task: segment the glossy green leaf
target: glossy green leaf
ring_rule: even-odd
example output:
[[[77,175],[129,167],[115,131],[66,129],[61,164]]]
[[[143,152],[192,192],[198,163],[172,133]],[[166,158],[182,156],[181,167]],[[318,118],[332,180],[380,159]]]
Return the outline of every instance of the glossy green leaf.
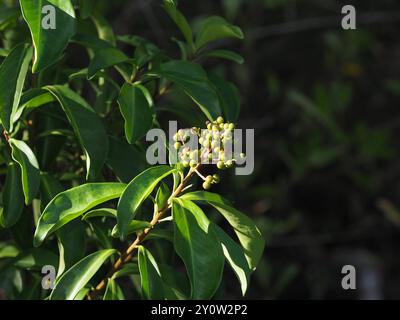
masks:
[[[108,156],[106,161],[107,165],[111,167],[118,178],[121,182],[127,183],[131,181],[134,177],[145,169],[148,165],[146,159],[144,155],[136,146],[128,144],[124,138],[124,140],[120,140],[114,137],[110,137],[109,142],[109,151]]]
[[[20,104],[16,112],[14,113],[13,118],[14,124],[18,120],[24,111],[36,108],[42,106],[51,102],[55,101],[55,98],[47,91],[43,89],[36,88],[30,90],[26,92],[22,95],[20,100]]]
[[[131,220],[127,230],[127,235],[152,227],[152,226],[149,222],[145,221],[137,220]],[[120,237],[120,234],[118,230],[118,226],[116,225],[113,229],[111,233],[112,236],[117,238]]]
[[[43,207],[43,210],[47,205],[56,195],[64,190],[58,179],[57,179],[53,176],[47,173],[42,172],[40,175],[41,181],[40,186],[41,200],[41,204]]]
[[[142,296],[144,299],[153,300],[159,300],[164,299],[164,286],[158,266],[154,258],[150,252],[142,246],[139,246],[138,253],[138,262],[141,280]]]
[[[125,121],[125,134],[127,141],[131,144],[135,143],[138,139],[144,136],[152,126],[153,118],[153,114],[148,101],[144,93],[145,88],[141,86],[125,83],[121,90],[118,98],[118,102],[121,113]]]
[[[49,203],[40,217],[36,229],[34,239],[34,245],[39,246],[47,236],[55,231],[70,221],[78,217],[99,204],[119,197],[126,186],[125,184],[117,183],[89,183],[68,190],[60,193]]]
[[[243,296],[244,296],[247,290],[249,283],[250,274],[251,272],[242,247],[233,240],[219,227],[215,224],[211,224],[221,242],[224,254],[226,259],[236,275],[240,283]]]
[[[41,270],[44,265],[51,265],[57,267],[58,263],[58,259],[57,255],[50,251],[45,249],[39,248],[35,248],[24,252],[15,259],[14,265],[20,268],[30,270]]]
[[[85,242],[86,240],[85,234],[86,236],[85,225],[80,220],[75,220],[64,226],[56,231],[58,243],[59,255],[59,262],[58,266],[57,277],[58,277],[66,270],[67,270],[84,257],[86,250]]]
[[[19,219],[23,211],[24,207],[24,195],[21,183],[21,174],[20,169],[16,163],[9,163],[7,170],[7,174],[2,194],[3,206],[2,211],[0,211],[0,225],[7,228],[15,224]]]
[[[228,60],[233,61],[239,64],[243,64],[244,62],[244,58],[240,55],[232,51],[228,50],[212,50],[214,51],[210,51],[204,54],[204,56],[209,57],[220,58]]]
[[[236,122],[239,116],[240,112],[241,102],[240,93],[236,86],[232,83],[227,81],[220,77],[214,74],[209,74],[209,78],[215,87],[217,91],[220,98],[220,105],[223,112],[224,117],[227,121]]]
[[[36,158],[34,154],[28,145],[24,142],[20,140],[13,139],[9,139],[9,143],[12,149],[12,156],[15,161],[20,165],[21,171],[21,179],[25,200],[26,205],[30,204],[36,195],[39,189],[40,183],[40,172],[38,163]]]
[[[119,285],[116,282],[113,278],[109,278],[111,279],[108,279],[107,285],[103,298],[103,300],[125,300],[123,292]]]
[[[33,67],[33,72],[36,73],[51,65],[58,60],[67,46],[69,41],[75,33],[76,27],[76,22],[74,9],[70,0],[34,0],[20,0],[23,16],[28,25],[30,30],[35,51]],[[55,29],[47,28],[43,28],[42,21],[45,22],[47,13],[42,15],[43,6],[50,5],[55,8]]]
[[[265,241],[260,231],[250,218],[231,206],[229,202],[219,195],[214,193],[199,191],[198,192],[194,192],[183,195],[181,198],[194,201],[199,201],[208,203],[217,209],[225,218],[233,228],[244,250],[250,269],[254,271],[264,251]]]
[[[91,254],[80,261],[62,275],[57,282],[50,296],[50,300],[73,300],[78,293],[90,280],[102,265],[110,256],[117,251],[113,249],[107,249],[105,250],[101,250]]]
[[[121,277],[130,276],[135,274],[139,274],[139,268],[137,264],[132,262],[130,263],[124,264],[124,265],[121,269],[117,271],[113,274],[112,279],[116,279]]]
[[[158,210],[159,210],[167,206],[168,200],[171,195],[171,192],[168,187],[164,182],[161,182],[160,186],[158,190],[155,198]]]
[[[32,49],[27,45],[22,44],[14,48],[5,59],[0,66],[0,119],[3,126],[6,131],[11,132],[13,129],[13,119],[19,105],[23,88],[31,57],[32,57]]]
[[[115,209],[107,208],[101,208],[99,209],[95,209],[88,212],[84,215],[83,214],[82,220],[87,220],[92,218],[101,217],[107,217],[116,218],[117,214],[117,212]]]
[[[109,68],[109,67],[117,65],[124,62],[128,61],[129,59],[123,52],[115,48],[108,48],[96,52],[95,56],[91,60],[88,69],[88,73],[87,75],[88,79],[92,79],[96,74],[100,70]]]
[[[202,27],[199,33],[196,38],[196,42],[195,42],[197,50],[209,43],[213,41],[222,39],[227,38],[232,38],[243,39],[244,37],[242,30],[238,27],[231,24],[221,17],[213,16],[208,18],[203,22]]]
[[[44,87],[51,92],[60,103],[70,122],[76,134],[85,153],[86,159],[86,167],[87,171],[86,176],[88,180],[95,179],[102,168],[108,153],[108,137],[102,122],[100,118],[87,103],[87,102],[76,93],[67,87],[57,85]]]
[[[113,30],[111,26],[107,20],[102,16],[96,12],[95,12],[90,16],[94,23],[98,33],[98,36],[100,39],[108,42],[114,46],[116,45],[116,38]]]
[[[178,27],[179,28],[188,44],[193,48],[193,37],[192,30],[187,20],[184,16],[177,8],[176,4],[173,2],[169,0],[164,0],[164,8],[170,17],[175,23]]]
[[[209,227],[210,223],[208,219],[199,207],[190,201],[178,199],[173,205],[174,237],[174,246],[177,253],[184,262],[188,273],[191,284],[191,299],[211,299],[219,286],[224,266],[224,258],[221,245],[213,229]]]
[[[159,182],[167,176],[176,170],[168,166],[156,166],[146,170],[134,178],[128,185],[122,194],[117,207],[117,213],[118,229],[123,240],[126,237],[129,225],[131,220],[134,219],[137,209],[150,194]]]
[[[159,66],[156,70],[149,72],[149,75],[153,75],[166,78],[174,83],[188,95],[200,108],[209,120],[215,120],[221,113],[218,95],[213,86],[208,79],[207,74],[201,66],[193,62],[173,60]]]

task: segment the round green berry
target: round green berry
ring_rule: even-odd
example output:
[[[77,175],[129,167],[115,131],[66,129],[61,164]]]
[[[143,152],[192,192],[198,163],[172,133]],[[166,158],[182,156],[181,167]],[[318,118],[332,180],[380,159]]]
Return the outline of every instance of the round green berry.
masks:
[[[217,119],[217,123],[220,124],[224,122],[224,121],[223,117],[219,116]]]
[[[234,131],[235,127],[234,123],[230,123],[228,129],[232,131],[233,129]]]
[[[215,174],[211,177],[213,178],[213,182],[215,183],[219,183],[220,181],[220,176],[217,174]]]
[[[233,161],[232,160],[228,160],[225,164],[227,168],[231,168],[233,165]]]
[[[224,169],[225,167],[224,162],[222,161],[218,161],[217,164],[217,168],[220,169]]]
[[[210,175],[209,174],[206,178],[205,182],[207,183],[211,183],[213,180],[213,176]]]
[[[190,165],[188,161],[184,160],[183,162],[182,160],[182,164],[184,167],[188,167]]]
[[[204,182],[202,185],[205,190],[207,190],[211,188],[211,183]]]
[[[182,146],[180,142],[175,142],[174,144],[174,148],[177,150]]]

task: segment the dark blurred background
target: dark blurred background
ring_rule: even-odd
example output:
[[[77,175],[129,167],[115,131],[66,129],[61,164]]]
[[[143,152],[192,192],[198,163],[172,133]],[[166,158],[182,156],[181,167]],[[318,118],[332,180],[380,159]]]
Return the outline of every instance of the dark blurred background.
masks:
[[[334,0],[180,0],[179,7],[194,25],[208,15],[221,15],[243,28],[246,37],[243,43],[234,42],[223,43],[243,54],[246,61],[243,65],[208,61],[206,67],[224,74],[239,87],[242,95],[242,109],[239,124],[241,128],[254,128],[256,133],[256,168],[253,175],[244,177],[229,176],[220,191],[240,209],[255,218],[266,239],[265,255],[252,280],[247,298],[266,299],[359,299],[400,298],[400,260],[399,256],[400,236],[400,165],[399,158],[400,100],[400,3],[395,0],[338,1]],[[117,34],[137,34],[151,39],[171,55],[178,57],[179,52],[175,44],[170,40],[171,36],[181,37],[160,6],[160,1],[115,1],[98,1],[111,20]],[[341,26],[341,7],[346,4],[353,4],[357,11],[357,30],[343,30]],[[357,273],[357,290],[343,290],[341,286],[341,269],[346,264],[355,265]],[[234,275],[228,274],[220,298],[240,298],[240,293]]]

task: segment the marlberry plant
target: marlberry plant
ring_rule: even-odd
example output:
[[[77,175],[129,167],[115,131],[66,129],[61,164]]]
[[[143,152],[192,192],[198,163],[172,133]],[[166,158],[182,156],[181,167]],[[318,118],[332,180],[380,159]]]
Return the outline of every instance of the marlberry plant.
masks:
[[[220,195],[207,190],[218,184],[223,185],[222,170],[228,170],[246,157],[243,153],[235,154],[231,148],[240,107],[237,87],[222,77],[203,68],[207,62],[223,59],[239,63],[244,62],[238,54],[228,50],[217,49],[218,40],[244,38],[241,29],[216,16],[206,18],[193,29],[177,6],[177,1],[166,0],[160,3],[181,33],[182,37],[171,39],[177,44],[175,52],[168,53],[144,38],[134,35],[117,35],[92,0],[5,0],[0,3],[0,117],[3,137],[0,144],[1,184],[0,241],[0,296],[10,299],[212,299],[220,287],[225,266],[229,266],[237,277],[243,296],[248,289],[250,277],[263,253],[264,240],[254,222]],[[150,144],[145,137],[151,130],[165,130],[171,115],[186,125],[164,143],[168,154],[165,164],[150,164],[147,159]],[[197,145],[192,143],[190,136],[197,138]]]

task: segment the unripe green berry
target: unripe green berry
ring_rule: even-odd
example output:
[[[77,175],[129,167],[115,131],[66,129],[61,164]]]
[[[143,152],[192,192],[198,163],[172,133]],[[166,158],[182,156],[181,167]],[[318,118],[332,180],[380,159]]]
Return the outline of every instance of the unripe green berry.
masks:
[[[224,165],[223,161],[218,161],[217,164],[217,168],[220,169],[224,169],[225,165]]]
[[[202,185],[205,190],[207,190],[211,188],[211,183],[204,182]]]
[[[205,182],[210,184],[213,180],[213,176],[209,175],[206,177],[206,178]]]
[[[240,153],[240,158],[244,159],[246,157],[245,153]]]
[[[232,131],[233,129],[234,131],[235,127],[234,123],[230,123],[228,129]]]
[[[224,151],[220,151],[220,155],[219,158],[223,163],[225,160],[225,155]]]
[[[212,128],[213,131],[219,131],[219,126],[217,125],[213,125]]]
[[[215,183],[219,183],[220,181],[220,176],[218,174],[214,174],[213,177],[213,182]]]
[[[178,133],[176,133],[173,135],[173,139],[174,141],[178,141],[179,140]]]
[[[178,150],[181,146],[182,146],[180,142],[175,142],[174,144],[174,148]]]
[[[207,129],[210,130],[212,130],[213,125],[210,123],[207,124]]]
[[[222,129],[224,129],[224,124],[222,122],[220,125],[219,123],[219,128]]]
[[[217,119],[217,123],[220,124],[224,122],[224,121],[223,117],[219,116]]]
[[[184,134],[184,130],[183,129],[179,129],[178,132],[178,134],[181,138]]]
[[[204,141],[203,137],[200,137],[199,140],[199,144],[202,145]]]
[[[224,125],[224,129],[227,130],[229,129],[229,123],[225,123]]]
[[[227,168],[231,168],[233,165],[233,161],[232,160],[228,160],[225,164]]]

